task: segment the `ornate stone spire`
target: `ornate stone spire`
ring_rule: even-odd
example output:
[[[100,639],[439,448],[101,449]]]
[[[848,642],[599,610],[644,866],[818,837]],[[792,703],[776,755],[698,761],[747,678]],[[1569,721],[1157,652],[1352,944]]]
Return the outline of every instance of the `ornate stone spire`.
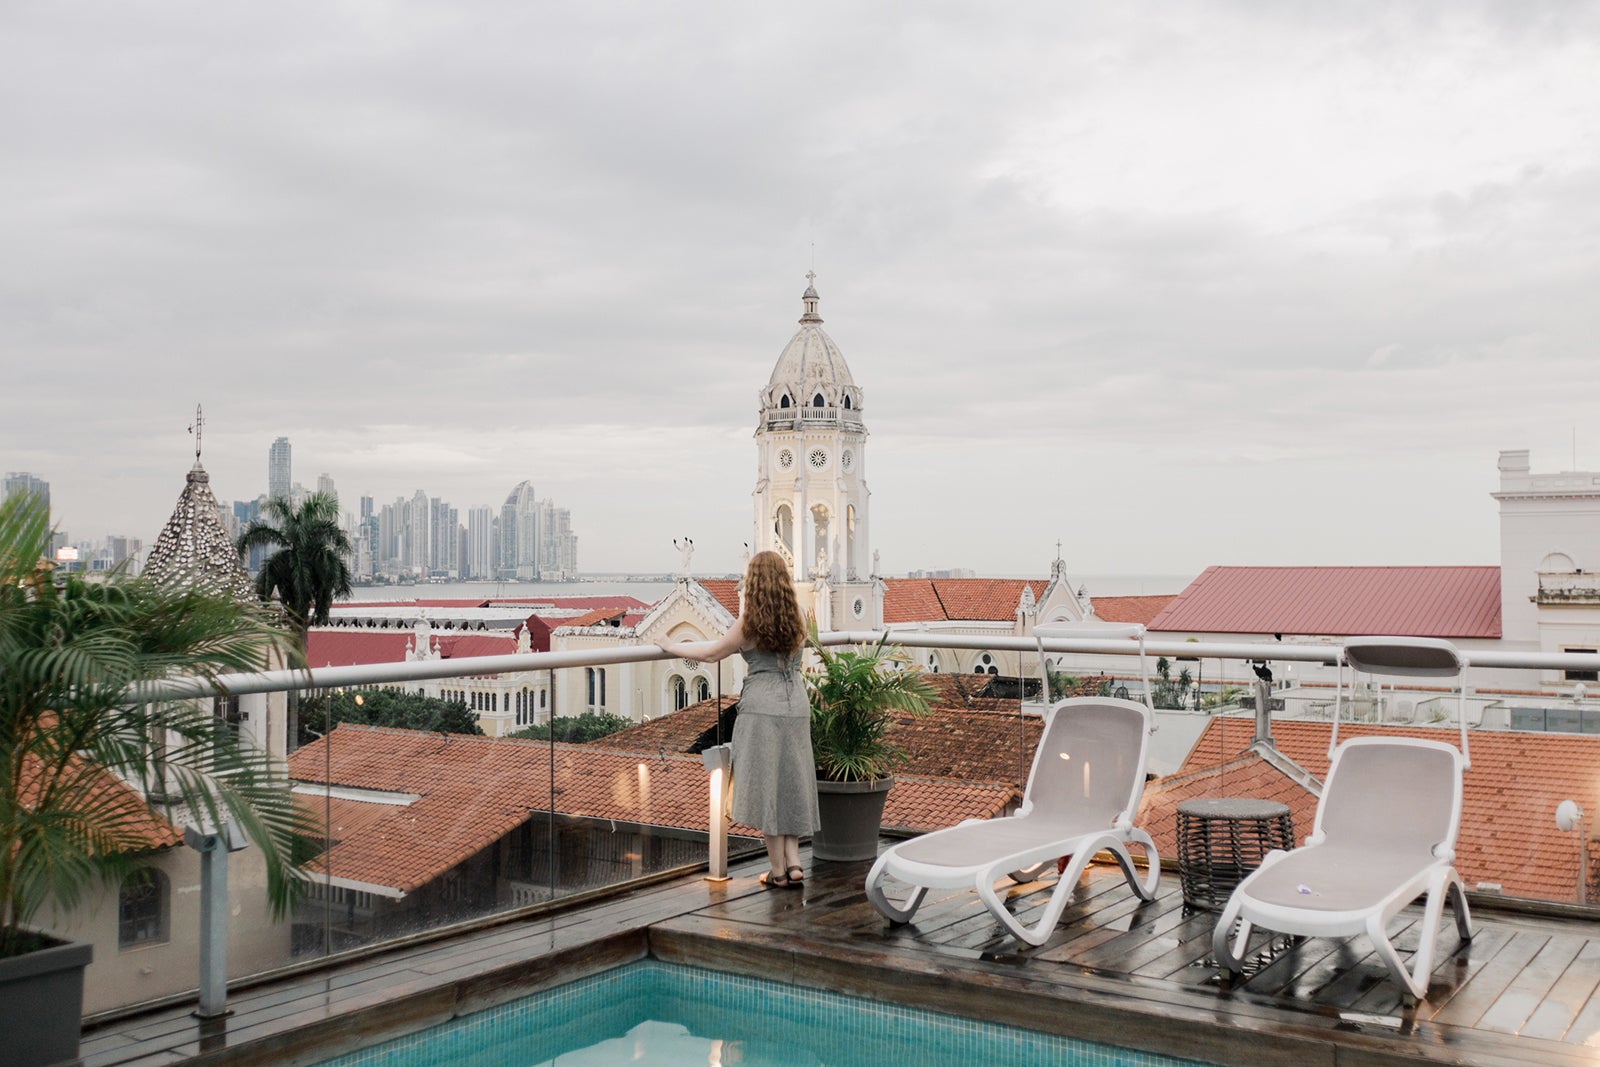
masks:
[[[195,423],[190,428],[196,439],[196,460],[171,516],[159,535],[147,558],[143,573],[150,580],[244,600],[255,599],[255,591],[221,519],[217,502],[209,487],[209,477],[200,462],[202,417],[198,405]]]

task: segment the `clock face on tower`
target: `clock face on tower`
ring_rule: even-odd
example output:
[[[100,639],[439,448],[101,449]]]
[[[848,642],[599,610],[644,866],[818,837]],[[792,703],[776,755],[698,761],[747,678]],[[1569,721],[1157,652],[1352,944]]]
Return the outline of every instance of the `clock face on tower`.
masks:
[[[791,469],[794,464],[794,453],[789,449],[786,448],[781,450],[778,456],[777,461],[780,468],[786,470]]]
[[[829,458],[826,450],[821,448],[813,448],[808,455],[808,461],[811,467],[816,470],[822,470],[827,466]]]
[[[845,472],[849,472],[853,469],[854,457],[852,450],[846,449],[841,453],[841,467]]]

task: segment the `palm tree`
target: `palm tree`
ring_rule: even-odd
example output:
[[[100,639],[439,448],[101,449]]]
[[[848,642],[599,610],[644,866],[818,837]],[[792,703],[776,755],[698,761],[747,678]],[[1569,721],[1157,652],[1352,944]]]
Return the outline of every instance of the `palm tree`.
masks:
[[[241,555],[258,546],[276,549],[263,564],[256,581],[258,595],[266,602],[276,596],[293,625],[302,654],[306,652],[310,625],[327,623],[333,600],[351,592],[351,574],[347,560],[353,548],[347,535],[339,524],[338,499],[330,494],[313,493],[298,508],[285,498],[273,498],[266,503],[267,521],[255,520],[240,536],[236,545]]]
[[[213,826],[233,821],[260,849],[265,861],[270,902],[280,916],[291,902],[293,839],[303,827],[281,767],[226,730],[218,730],[207,702],[132,700],[139,688],[164,679],[262,670],[273,651],[284,652],[285,637],[258,605],[130,577],[120,569],[94,581],[75,574],[57,582],[46,559],[51,539],[47,506],[27,493],[0,503],[0,842],[0,957],[23,953],[40,944],[25,928],[49,901],[70,912],[94,882],[127,874],[159,828],[145,797],[164,794],[168,818]]]

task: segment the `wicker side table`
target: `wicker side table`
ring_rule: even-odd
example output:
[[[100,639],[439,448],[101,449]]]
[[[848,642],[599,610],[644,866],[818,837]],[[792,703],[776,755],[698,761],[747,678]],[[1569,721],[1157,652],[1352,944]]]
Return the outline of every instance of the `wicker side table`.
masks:
[[[1294,837],[1290,809],[1282,803],[1248,798],[1218,798],[1184,801],[1177,806],[1177,844],[1180,879],[1185,906],[1219,911],[1240,881],[1258,867],[1269,850],[1293,848]]]

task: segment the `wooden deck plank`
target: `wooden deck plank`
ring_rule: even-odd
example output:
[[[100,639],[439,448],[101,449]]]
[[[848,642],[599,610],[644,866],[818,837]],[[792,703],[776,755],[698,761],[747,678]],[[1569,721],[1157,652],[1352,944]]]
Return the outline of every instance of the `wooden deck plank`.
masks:
[[[1493,1004],[1476,1022],[1475,1028],[1508,1033],[1518,1033],[1544,1000],[1549,992],[1577,957],[1585,943],[1569,939],[1552,937],[1517,975]]]
[[[1543,994],[1539,1002],[1518,1032],[1529,1037],[1564,1039],[1600,986],[1600,942],[1585,940],[1572,960],[1560,976]]]
[[[1473,1028],[1550,939],[1547,935],[1518,931],[1503,948],[1485,963],[1447,1003],[1431,1016],[1432,1022]]]

